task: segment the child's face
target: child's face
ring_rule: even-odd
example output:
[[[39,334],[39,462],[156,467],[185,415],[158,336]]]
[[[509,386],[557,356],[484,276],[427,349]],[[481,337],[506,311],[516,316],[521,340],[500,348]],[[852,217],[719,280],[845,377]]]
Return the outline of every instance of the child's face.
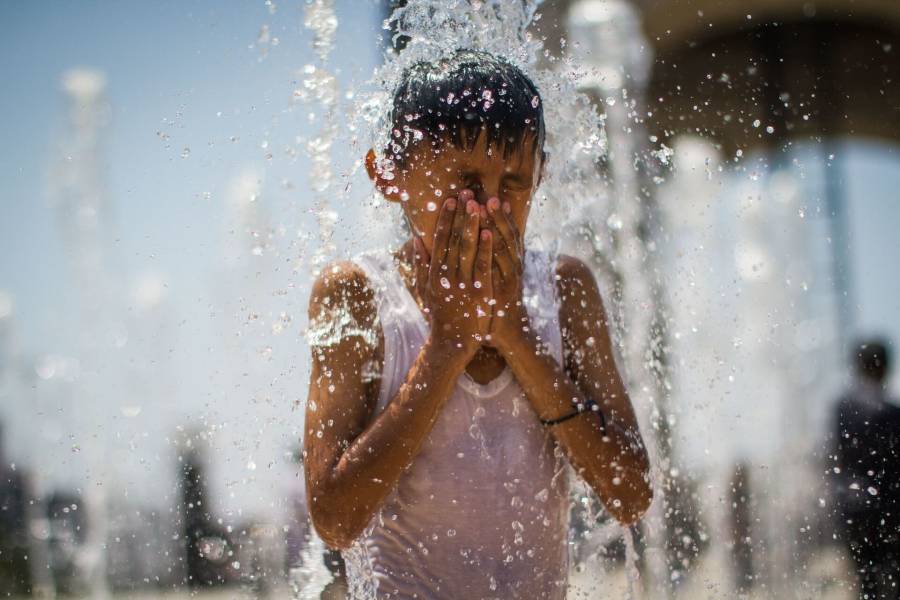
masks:
[[[518,150],[505,159],[498,148],[486,148],[486,136],[480,135],[472,150],[462,150],[447,142],[439,148],[433,149],[422,143],[409,157],[403,166],[396,169],[392,180],[385,180],[374,170],[374,155],[370,153],[366,160],[370,176],[388,200],[401,203],[414,233],[421,237],[430,254],[440,207],[448,197],[457,197],[461,190],[470,189],[482,208],[492,196],[510,204],[510,215],[519,233],[521,249],[532,197],[540,181],[542,162],[542,152],[540,147],[531,152],[532,142],[527,137]]]

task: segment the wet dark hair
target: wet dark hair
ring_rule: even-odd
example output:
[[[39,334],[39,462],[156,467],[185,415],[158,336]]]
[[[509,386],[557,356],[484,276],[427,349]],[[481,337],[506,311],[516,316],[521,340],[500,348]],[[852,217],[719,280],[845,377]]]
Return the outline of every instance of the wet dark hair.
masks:
[[[865,340],[856,344],[853,352],[857,370],[860,374],[864,374],[880,381],[886,377],[890,370],[891,364],[891,358],[890,351],[887,345],[884,341],[877,339]]]
[[[403,165],[410,151],[419,144],[426,143],[437,149],[445,142],[463,150],[472,150],[482,132],[487,135],[487,147],[499,150],[506,159],[520,149],[527,139],[531,141],[533,149],[543,150],[545,131],[542,100],[535,85],[520,69],[504,59],[484,51],[461,49],[441,61],[416,63],[405,70],[395,91],[390,115],[391,133],[387,156],[399,165]]]

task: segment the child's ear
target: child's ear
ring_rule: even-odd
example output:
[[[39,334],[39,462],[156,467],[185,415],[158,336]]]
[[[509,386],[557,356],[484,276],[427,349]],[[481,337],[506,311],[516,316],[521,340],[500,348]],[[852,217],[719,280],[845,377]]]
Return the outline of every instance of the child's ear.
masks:
[[[384,198],[393,202],[400,202],[400,191],[396,184],[397,177],[391,180],[387,180],[382,177],[380,172],[380,168],[377,163],[377,158],[373,149],[369,149],[365,156],[365,167],[368,175]]]

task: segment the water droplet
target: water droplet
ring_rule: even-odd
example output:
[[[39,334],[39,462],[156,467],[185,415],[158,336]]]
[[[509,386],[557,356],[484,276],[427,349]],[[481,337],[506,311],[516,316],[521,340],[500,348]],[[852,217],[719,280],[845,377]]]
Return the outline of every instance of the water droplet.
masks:
[[[136,417],[142,412],[142,407],[138,405],[125,405],[120,407],[120,411],[123,416],[131,418]]]
[[[612,230],[617,231],[621,230],[623,226],[623,222],[621,218],[615,213],[611,213],[607,219],[607,226]]]
[[[430,201],[426,204],[426,208],[429,212],[433,212],[437,210],[437,205],[434,201]]]
[[[449,281],[446,277],[441,277],[440,282],[441,286],[445,288],[446,289],[450,289],[451,285]]]

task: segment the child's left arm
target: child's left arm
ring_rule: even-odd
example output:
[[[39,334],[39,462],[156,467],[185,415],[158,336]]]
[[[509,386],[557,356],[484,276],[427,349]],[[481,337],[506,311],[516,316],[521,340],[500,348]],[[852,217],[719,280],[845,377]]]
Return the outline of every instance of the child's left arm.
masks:
[[[613,358],[613,350],[602,300],[592,273],[580,260],[567,256],[560,256],[557,270],[560,301],[560,321],[565,351],[565,364],[561,365],[541,347],[521,301],[521,275],[523,271],[516,245],[517,236],[511,222],[497,213],[493,217],[496,229],[505,242],[495,253],[495,262],[499,265],[493,276],[494,297],[497,301],[491,323],[491,344],[501,352],[540,418],[550,422],[572,414],[576,406],[595,402],[601,414],[590,410],[548,426],[579,474],[595,491],[613,516],[625,525],[636,522],[649,507],[653,494],[649,479],[649,462],[630,400]]]

